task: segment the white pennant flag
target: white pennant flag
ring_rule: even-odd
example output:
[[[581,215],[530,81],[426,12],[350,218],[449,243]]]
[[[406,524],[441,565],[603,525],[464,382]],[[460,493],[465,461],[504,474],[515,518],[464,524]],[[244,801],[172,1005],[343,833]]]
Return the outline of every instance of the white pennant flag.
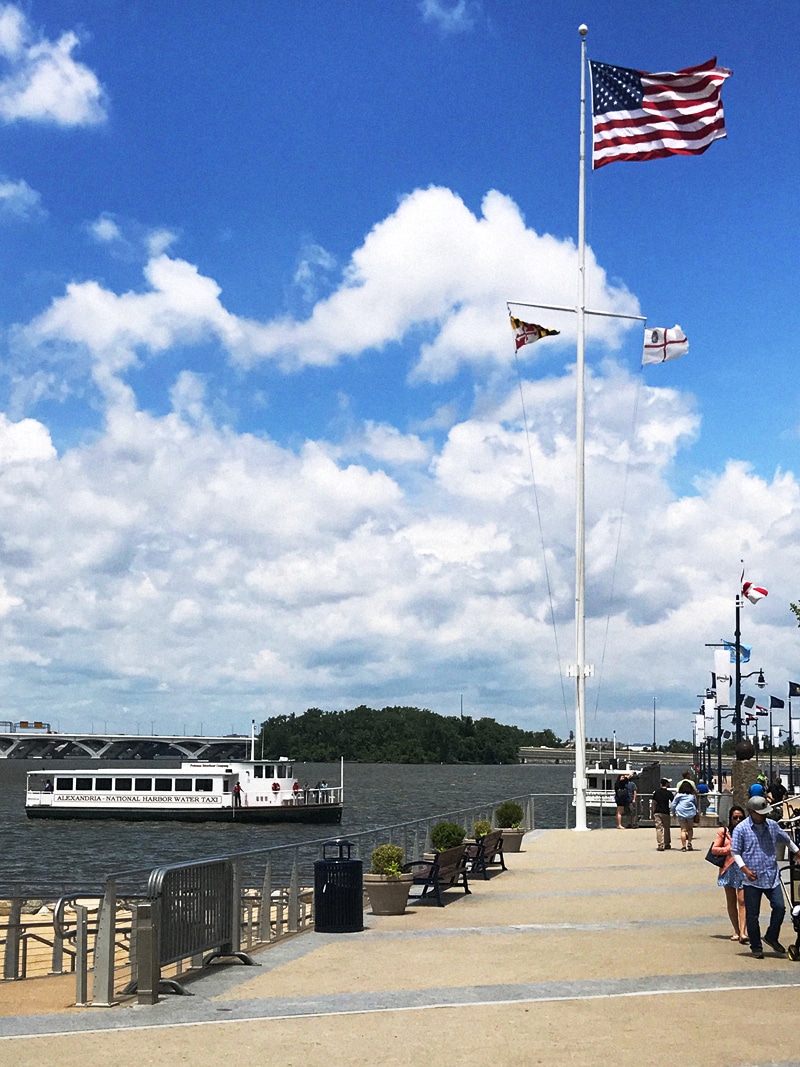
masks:
[[[689,343],[680,326],[677,325],[670,329],[645,327],[645,331],[642,361],[642,365],[660,363],[679,357],[688,352]]]

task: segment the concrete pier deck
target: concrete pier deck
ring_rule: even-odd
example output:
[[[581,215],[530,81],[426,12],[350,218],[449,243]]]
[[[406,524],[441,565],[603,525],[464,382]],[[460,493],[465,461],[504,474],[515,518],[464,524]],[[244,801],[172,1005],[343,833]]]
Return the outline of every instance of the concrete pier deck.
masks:
[[[800,965],[766,951],[764,960],[753,960],[747,947],[731,942],[723,891],[716,887],[717,870],[703,860],[714,831],[700,829],[693,852],[656,852],[653,830],[545,831],[527,835],[521,854],[507,856],[509,871],[471,882],[471,896],[451,890],[446,908],[413,902],[405,916],[377,918],[366,912],[364,932],[344,935],[304,934],[259,953],[258,969],[235,965],[213,968],[191,984],[194,997],[167,997],[154,1007],[70,1008],[71,979],[0,984],[0,1061],[19,1067],[45,1063],[68,1067],[120,1064],[280,1064],[284,1067],[450,1063],[456,1067],[533,1065],[666,1064],[782,1065],[800,1063]],[[787,918],[782,939],[786,945],[796,938]]]

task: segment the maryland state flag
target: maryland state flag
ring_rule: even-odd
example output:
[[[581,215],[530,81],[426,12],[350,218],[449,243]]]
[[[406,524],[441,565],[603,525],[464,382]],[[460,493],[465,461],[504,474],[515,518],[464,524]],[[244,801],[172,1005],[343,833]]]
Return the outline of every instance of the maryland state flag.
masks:
[[[510,322],[515,334],[515,343],[517,352],[524,345],[534,343],[543,337],[557,335],[561,332],[554,329],[549,329],[537,324],[530,324],[510,315]]]

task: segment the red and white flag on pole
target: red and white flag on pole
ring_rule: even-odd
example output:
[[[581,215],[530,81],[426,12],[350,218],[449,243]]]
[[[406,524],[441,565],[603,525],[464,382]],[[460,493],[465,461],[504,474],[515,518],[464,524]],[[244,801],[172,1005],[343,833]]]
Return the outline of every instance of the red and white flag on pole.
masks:
[[[676,325],[672,328],[661,328],[645,327],[642,364],[660,363],[683,356],[689,350],[689,343],[680,326]]]
[[[763,598],[767,596],[768,592],[765,588],[756,586],[752,583],[748,581],[742,583],[742,595],[748,599],[751,603],[755,604]]]

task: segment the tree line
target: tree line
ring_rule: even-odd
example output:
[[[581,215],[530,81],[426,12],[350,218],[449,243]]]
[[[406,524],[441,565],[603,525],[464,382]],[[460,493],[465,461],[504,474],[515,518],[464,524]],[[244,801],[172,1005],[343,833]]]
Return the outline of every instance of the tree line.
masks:
[[[260,738],[263,754],[268,757],[287,756],[293,759],[312,762],[331,762],[341,757],[350,762],[510,764],[518,762],[518,751],[521,746],[560,747],[564,742],[550,730],[528,731],[487,718],[474,719],[468,716],[443,716],[430,710],[413,707],[385,707],[379,710],[362,705],[351,710],[329,711],[312,708],[303,713],[275,716],[262,723]]]

